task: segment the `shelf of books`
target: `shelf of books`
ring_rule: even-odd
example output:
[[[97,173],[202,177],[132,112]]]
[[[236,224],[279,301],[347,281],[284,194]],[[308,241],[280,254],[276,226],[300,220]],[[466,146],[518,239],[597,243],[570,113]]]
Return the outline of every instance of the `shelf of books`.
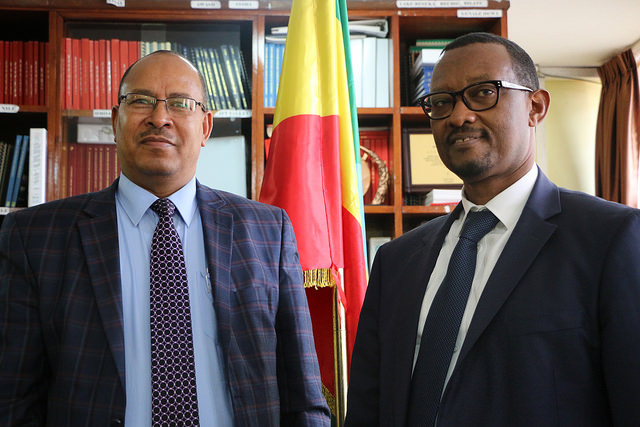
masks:
[[[112,182],[119,170],[110,122],[111,106],[117,102],[117,87],[121,74],[132,61],[156,49],[173,49],[190,58],[205,75],[209,107],[216,111],[213,138],[200,156],[210,166],[218,158],[224,159],[219,168],[229,175],[233,166],[235,191],[257,200],[259,196],[276,99],[291,0],[253,1],[190,2],[174,0],[139,0],[135,2],[91,0],[29,0],[21,6],[0,0],[0,97],[0,140],[15,148],[18,135],[30,135],[30,128],[48,129],[46,183],[46,200],[98,189]],[[447,41],[470,31],[484,31],[507,36],[506,15],[509,5],[507,0],[441,1],[437,0],[383,1],[348,0],[352,55],[364,171],[366,229],[374,247],[382,239],[395,238],[435,216],[444,214],[452,204],[425,204],[427,192],[443,183],[422,181],[407,174],[408,170],[432,169],[412,160],[406,134],[414,131],[424,140],[430,123],[415,101],[427,91],[433,58]],[[16,52],[22,52],[22,76],[18,79],[18,65],[4,65]],[[203,173],[198,178],[215,187],[219,181]],[[422,145],[412,149],[418,161]]]
[[[352,60],[359,120],[364,189],[365,217],[370,253],[381,243],[404,233],[435,217],[448,213],[456,205],[457,200],[440,200],[441,194],[433,201],[431,191],[443,189],[460,193],[461,183],[456,178],[446,174],[446,168],[440,163],[432,137],[429,133],[430,123],[416,101],[429,91],[431,70],[443,47],[452,39],[467,32],[482,31],[506,35],[506,13],[508,2],[485,1],[479,2],[405,2],[378,2],[377,7],[368,7],[359,2],[351,2],[349,14]],[[263,88],[261,100],[263,106],[264,126],[261,130],[268,146],[279,83],[279,74],[287,29],[287,16],[274,15],[265,19],[262,82]],[[415,142],[410,136],[414,131],[419,137]],[[409,174],[413,163],[414,175]],[[410,152],[413,144],[413,158]]]
[[[194,63],[204,77],[207,93],[206,106],[214,112],[214,131],[210,138],[235,136],[241,138],[241,149],[233,153],[240,158],[246,172],[241,178],[240,191],[242,195],[250,195],[248,179],[251,170],[246,167],[246,152],[251,151],[252,78],[246,66],[252,63],[252,41],[253,21],[240,19],[216,20],[212,18],[194,21],[194,17],[181,16],[179,21],[165,16],[160,20],[157,13],[142,22],[137,15],[130,20],[87,18],[77,14],[71,15],[63,14],[63,32],[61,40],[62,59],[61,64],[62,146],[60,163],[66,164],[61,173],[61,182],[57,196],[61,197],[99,190],[109,185],[120,172],[111,125],[111,108],[118,103],[118,93],[120,78],[129,66],[141,57],[158,50],[171,50],[182,54]],[[217,182],[207,182],[210,176],[204,175],[198,179],[214,186]]]
[[[6,213],[43,201],[45,192],[44,181],[46,158],[49,92],[48,74],[49,54],[49,36],[48,15],[46,11],[12,11],[0,12],[0,223]],[[16,25],[16,22],[29,22],[31,25]],[[33,185],[29,185],[30,179]]]

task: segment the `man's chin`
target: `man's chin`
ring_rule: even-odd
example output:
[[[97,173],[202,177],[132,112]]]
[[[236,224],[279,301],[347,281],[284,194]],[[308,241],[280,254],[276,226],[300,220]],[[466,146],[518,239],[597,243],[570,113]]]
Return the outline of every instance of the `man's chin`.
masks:
[[[449,167],[450,170],[461,179],[464,181],[468,181],[476,179],[485,175],[488,170],[488,166],[482,163],[478,162],[467,162],[462,164]]]

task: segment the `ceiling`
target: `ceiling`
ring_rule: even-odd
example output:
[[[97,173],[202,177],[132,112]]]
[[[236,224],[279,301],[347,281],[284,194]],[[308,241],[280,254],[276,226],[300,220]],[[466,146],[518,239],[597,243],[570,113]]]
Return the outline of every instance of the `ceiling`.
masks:
[[[598,67],[617,54],[629,48],[640,40],[640,0],[511,0],[507,14],[508,36],[527,51],[541,68],[562,67]]]

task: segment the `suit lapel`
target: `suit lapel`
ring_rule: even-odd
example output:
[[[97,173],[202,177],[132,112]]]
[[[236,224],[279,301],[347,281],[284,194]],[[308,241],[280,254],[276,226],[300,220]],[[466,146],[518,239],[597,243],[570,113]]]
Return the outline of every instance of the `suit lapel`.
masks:
[[[95,194],[87,203],[84,209],[86,217],[78,221],[78,226],[81,242],[86,258],[87,266],[94,292],[99,313],[123,388],[125,387],[125,372],[124,339],[121,283],[115,198],[116,181],[111,187]]]
[[[512,234],[509,239],[490,276],[480,299],[465,339],[458,362],[458,366],[472,348],[480,336],[500,309],[548,240],[556,230],[556,225],[548,222],[547,219],[561,212],[558,188],[553,184],[540,171],[536,183]]]
[[[218,327],[219,339],[226,358],[228,354],[230,334],[230,313],[231,303],[230,299],[231,289],[231,273],[230,269],[232,252],[233,224],[233,216],[225,201],[214,191],[198,184],[197,189],[198,204],[201,215],[205,245],[206,258],[214,297],[214,308]]]
[[[404,425],[406,421],[407,404],[409,397],[412,367],[417,336],[417,327],[423,300],[427,285],[445,238],[452,224],[458,217],[463,208],[460,203],[455,210],[438,224],[439,220],[432,220],[426,227],[423,233],[422,246],[414,249],[407,264],[409,268],[398,278],[402,283],[397,283],[398,295],[398,306],[394,306],[397,317],[397,322],[390,321],[398,326],[393,340],[395,351],[392,366],[398,367],[394,371],[394,418],[398,421],[398,425]],[[428,228],[436,224],[434,228]]]

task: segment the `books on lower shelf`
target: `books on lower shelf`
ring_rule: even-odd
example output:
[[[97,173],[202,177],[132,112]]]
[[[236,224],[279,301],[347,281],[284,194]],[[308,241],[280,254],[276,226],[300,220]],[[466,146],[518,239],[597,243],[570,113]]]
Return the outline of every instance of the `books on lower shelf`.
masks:
[[[438,205],[457,204],[461,199],[461,189],[441,189],[437,188],[431,190],[426,194],[424,204],[427,205]]]
[[[63,62],[62,78],[65,96],[63,100],[63,109],[109,109],[118,102],[117,98],[120,78],[129,66],[138,59],[157,50],[173,50],[187,57],[199,70],[204,78],[207,91],[207,107],[214,110],[238,110],[250,108],[251,87],[242,53],[237,45],[222,45],[216,48],[191,46],[165,41],[135,41],[115,39],[103,39],[99,40],[63,38]]]
[[[46,199],[46,176],[47,154],[47,129],[43,128],[32,128],[30,131],[30,142],[28,168],[28,181],[27,206],[33,206],[39,204],[44,203]]]
[[[120,166],[116,151],[116,145],[111,143],[107,144],[70,143],[68,146],[68,151],[67,186],[67,194],[74,195],[98,191],[110,186],[120,173]]]
[[[29,183],[29,167],[30,135],[17,134],[12,142],[7,140],[0,141],[0,202],[1,206],[10,208],[15,207],[27,207],[27,194]]]

